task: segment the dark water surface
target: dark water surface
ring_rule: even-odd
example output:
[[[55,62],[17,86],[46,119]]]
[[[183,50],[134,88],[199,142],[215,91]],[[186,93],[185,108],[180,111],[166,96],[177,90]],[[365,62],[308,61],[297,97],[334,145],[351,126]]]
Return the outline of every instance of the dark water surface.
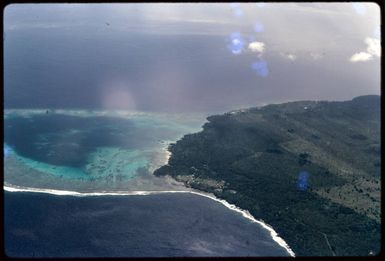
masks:
[[[195,256],[277,256],[288,255],[286,251],[270,238],[269,232],[215,201],[196,195],[185,193],[171,194],[173,193],[142,196],[104,196],[88,197],[58,196],[40,193],[21,193],[5,192],[5,251],[8,256],[15,257],[116,257]]]

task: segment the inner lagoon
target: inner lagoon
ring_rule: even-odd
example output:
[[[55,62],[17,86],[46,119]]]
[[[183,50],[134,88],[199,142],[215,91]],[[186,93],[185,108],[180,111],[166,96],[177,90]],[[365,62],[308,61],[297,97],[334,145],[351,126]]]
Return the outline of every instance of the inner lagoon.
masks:
[[[186,134],[199,131],[206,120],[204,115],[152,114],[148,113],[119,111],[55,110],[7,110],[5,114],[4,151],[5,225],[5,248],[8,255],[14,257],[155,257],[190,256],[285,256],[293,254],[284,241],[275,234],[274,230],[232,205],[186,187],[171,178],[156,177],[152,174],[155,169],[167,163],[170,154],[167,150],[168,145],[176,141]]]
[[[167,148],[170,143],[176,141],[185,134],[199,130],[204,117],[195,115],[188,117],[182,117],[178,115],[115,111],[91,111],[77,110],[73,111],[65,110],[60,111],[40,110],[12,110],[5,113],[4,149],[6,162],[5,167],[5,182],[9,184],[31,187],[85,191],[114,190],[125,189],[130,185],[132,190],[154,189],[154,187],[145,187],[145,183],[149,183],[151,179],[156,183],[161,181],[152,175],[152,171],[166,163],[169,155]],[[137,181],[142,180],[142,187]]]

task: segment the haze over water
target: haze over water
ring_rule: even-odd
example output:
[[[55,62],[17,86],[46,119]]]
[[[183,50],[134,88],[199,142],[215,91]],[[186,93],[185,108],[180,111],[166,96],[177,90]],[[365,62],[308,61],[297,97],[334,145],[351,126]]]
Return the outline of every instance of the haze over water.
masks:
[[[380,94],[380,11],[376,4],[326,3],[314,3],[302,4],[286,3],[246,4],[205,4],[42,4],[8,5],[4,13],[4,91],[6,108],[78,108],[123,109],[143,111],[190,112],[220,112],[275,102],[298,100],[347,100],[359,95]]]
[[[268,256],[295,255],[274,231],[255,223],[249,215],[228,204],[186,192],[191,191],[174,180],[152,176],[153,169],[167,163],[166,146],[186,134],[199,131],[207,115],[272,103],[299,100],[347,100],[360,95],[380,94],[380,11],[376,4],[348,3],[331,4],[319,3],[295,4],[291,3],[210,4],[9,4],[4,11],[4,156],[5,218],[5,235],[6,251],[10,256],[25,257],[186,256]],[[106,191],[125,192],[106,195]],[[155,190],[163,193],[150,194]]]

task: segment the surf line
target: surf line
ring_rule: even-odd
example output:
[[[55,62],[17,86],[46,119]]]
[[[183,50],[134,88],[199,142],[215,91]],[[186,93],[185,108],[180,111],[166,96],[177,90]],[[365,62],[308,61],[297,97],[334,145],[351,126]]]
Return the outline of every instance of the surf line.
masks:
[[[15,186],[15,185],[4,184],[4,190],[10,192],[23,192],[46,193],[55,195],[68,196],[75,196],[79,197],[90,196],[118,196],[141,195],[151,195],[155,194],[176,193],[189,193],[209,198],[215,201],[220,203],[229,209],[240,213],[243,217],[248,219],[255,223],[257,223],[263,227],[264,229],[268,230],[272,239],[287,251],[291,255],[289,256],[295,257],[295,253],[293,251],[288,245],[277,233],[272,227],[266,224],[262,221],[255,219],[249,212],[238,207],[233,204],[231,204],[224,200],[216,198],[215,196],[208,193],[204,193],[193,190],[189,191],[176,191],[178,190],[170,191],[112,191],[90,192],[83,192],[60,190],[52,189],[36,188]]]

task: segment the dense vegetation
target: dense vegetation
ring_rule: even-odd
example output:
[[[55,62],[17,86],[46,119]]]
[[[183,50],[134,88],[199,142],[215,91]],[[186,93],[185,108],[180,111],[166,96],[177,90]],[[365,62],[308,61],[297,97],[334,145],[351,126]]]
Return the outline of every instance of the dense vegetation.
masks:
[[[172,154],[168,164],[155,171],[155,175],[169,175],[191,187],[213,193],[218,197],[249,211],[253,215],[271,225],[290,246],[297,256],[312,255],[366,255],[378,253],[380,249],[380,97],[372,95],[358,97],[350,101],[342,102],[327,102],[301,101],[231,112],[223,115],[210,116],[200,133],[186,135],[175,144],[171,144],[169,148]]]

